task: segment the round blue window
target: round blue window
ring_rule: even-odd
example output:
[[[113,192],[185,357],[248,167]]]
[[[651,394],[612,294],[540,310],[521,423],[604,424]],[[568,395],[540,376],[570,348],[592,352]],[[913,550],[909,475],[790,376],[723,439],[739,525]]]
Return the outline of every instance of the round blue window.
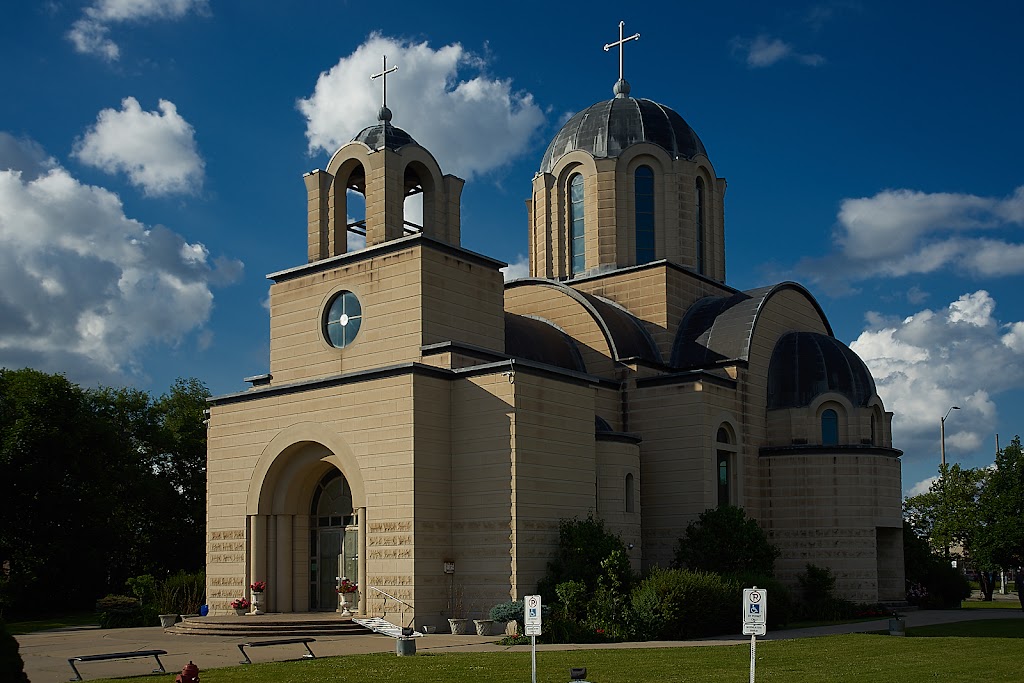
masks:
[[[334,296],[327,310],[324,333],[329,343],[336,348],[344,348],[352,343],[355,339],[361,326],[362,314],[360,302],[353,292],[343,291]]]

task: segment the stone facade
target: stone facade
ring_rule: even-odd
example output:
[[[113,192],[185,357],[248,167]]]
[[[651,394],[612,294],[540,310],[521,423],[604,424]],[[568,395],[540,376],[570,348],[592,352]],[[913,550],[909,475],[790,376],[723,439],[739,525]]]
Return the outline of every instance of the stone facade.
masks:
[[[342,574],[359,582],[358,612],[436,627],[452,616],[481,617],[493,604],[533,593],[554,549],[560,520],[596,512],[627,544],[636,570],[670,563],[676,541],[700,512],[724,503],[743,506],[782,550],[776,573],[790,584],[808,562],[833,569],[844,597],[867,601],[903,600],[899,451],[892,448],[890,420],[862,363],[837,341],[814,296],[794,282],[741,293],[725,284],[724,179],[717,177],[705,153],[680,156],[655,139],[639,139],[603,155],[581,147],[551,156],[551,168],[535,175],[528,211],[532,276],[503,285],[500,262],[460,247],[460,179],[444,175],[429,152],[384,119],[335,153],[327,169],[307,173],[309,247],[305,264],[272,274],[269,373],[251,378],[252,389],[211,400],[208,472],[208,599],[213,613],[225,613],[253,580],[268,581],[263,608],[286,613],[336,609],[333,584]],[[642,165],[653,171],[653,258],[639,258],[635,176]],[[569,181],[582,175],[582,236],[572,245]],[[405,196],[422,194],[423,225],[414,225],[404,217]],[[365,195],[365,218],[350,221],[349,192]],[[367,248],[348,253],[349,230],[366,232]],[[585,250],[585,268],[572,272],[572,248]]]

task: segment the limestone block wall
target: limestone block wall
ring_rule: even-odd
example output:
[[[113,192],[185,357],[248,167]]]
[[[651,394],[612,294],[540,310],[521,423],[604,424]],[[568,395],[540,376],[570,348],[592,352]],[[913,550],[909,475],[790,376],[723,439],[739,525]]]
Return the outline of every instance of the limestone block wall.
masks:
[[[503,276],[495,263],[483,263],[459,257],[452,252],[426,248],[421,250],[422,266],[421,284],[422,292],[422,345],[450,341],[474,345],[499,353],[504,353],[504,291]]]
[[[499,353],[504,351],[504,327],[502,279],[498,267],[502,264],[453,248],[440,248],[425,238],[409,238],[399,243],[390,243],[294,271],[275,274],[271,288],[270,369],[272,385],[419,360],[421,345],[442,341],[457,341],[477,345]],[[330,346],[323,335],[323,318],[334,294],[349,290],[358,297],[362,310],[361,326],[354,342],[342,350]]]
[[[771,540],[783,551],[775,566],[777,578],[791,585],[796,585],[796,576],[809,563],[831,569],[837,577],[836,594],[855,601],[874,602],[886,599],[901,599],[903,578],[902,551],[896,551],[893,533],[902,529],[900,462],[898,458],[878,455],[855,455],[838,452],[802,455],[790,454],[761,457],[761,487],[765,502],[762,522]]]
[[[707,449],[709,431],[707,407],[699,383],[691,382],[683,384],[662,385],[638,389],[630,399],[630,430],[641,434],[643,439],[640,445],[641,484],[639,502],[643,513],[642,550],[645,569],[653,565],[667,566],[672,562],[675,544],[689,522],[706,508],[706,460],[711,457]]]
[[[568,382],[540,374],[518,371],[514,379],[514,428],[513,437],[511,538],[513,545],[510,597],[517,598],[534,592],[557,545],[559,520],[583,517],[597,508],[597,483],[594,420],[594,388],[584,383]]]
[[[608,530],[619,535],[625,544],[634,546],[628,552],[635,571],[640,571],[642,564],[642,511],[640,501],[641,475],[639,445],[622,440],[611,440],[607,437],[599,437],[596,446],[597,490],[597,512],[604,521]]]
[[[455,573],[444,577],[446,603],[444,614],[428,616],[439,620],[452,617],[458,595],[464,617],[479,617],[494,604],[508,600],[512,560],[512,541],[510,535],[512,512],[512,449],[514,430],[513,386],[500,372],[457,380],[451,384],[451,471],[451,553],[445,559],[455,563]],[[442,572],[442,566],[427,572]]]
[[[767,423],[767,383],[770,360],[779,337],[786,332],[793,330],[805,330],[828,334],[826,322],[807,294],[795,289],[781,289],[768,297],[759,313],[751,335],[748,362],[745,367],[741,367],[738,376],[741,392],[739,410],[745,417],[741,439],[747,446],[744,451],[742,467],[749,472],[759,472],[758,454],[761,446],[767,445],[768,432]],[[759,520],[764,520],[762,489],[754,477],[747,477],[743,493],[747,512]]]
[[[307,525],[315,483],[333,466],[341,471],[365,506],[367,556],[365,583],[393,588],[399,596],[412,602],[414,485],[414,437],[413,382],[411,373],[295,392],[254,391],[244,395],[217,399],[212,405],[208,438],[208,599],[214,613],[226,611],[237,590],[256,578],[269,581],[268,607],[282,611],[304,610],[308,606],[309,561]],[[369,598],[368,607],[374,608],[374,597]]]
[[[687,309],[697,300],[706,296],[729,296],[734,290],[695,276],[688,271],[668,263],[655,263],[647,266],[574,280],[571,284],[574,289],[606,298],[622,306],[643,322],[658,346],[663,358],[667,360],[672,357],[672,345],[680,323]]]

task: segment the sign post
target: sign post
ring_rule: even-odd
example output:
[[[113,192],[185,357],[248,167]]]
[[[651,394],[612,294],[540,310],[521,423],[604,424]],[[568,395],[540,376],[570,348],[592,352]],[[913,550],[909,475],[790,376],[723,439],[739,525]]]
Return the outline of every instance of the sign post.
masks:
[[[536,654],[536,636],[542,634],[542,603],[540,595],[531,595],[524,598],[524,623],[526,632],[531,638],[532,683],[537,683]]]
[[[756,657],[756,635],[766,635],[767,591],[755,587],[743,590],[743,635],[751,635],[750,676],[750,683],[754,683],[755,679]]]

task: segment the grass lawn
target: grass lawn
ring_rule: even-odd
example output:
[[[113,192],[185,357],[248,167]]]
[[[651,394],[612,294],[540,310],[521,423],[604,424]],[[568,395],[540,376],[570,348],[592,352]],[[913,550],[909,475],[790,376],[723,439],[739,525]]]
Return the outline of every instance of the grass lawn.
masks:
[[[758,643],[756,681],[784,683],[854,683],[899,681],[903,683],[944,682],[1020,682],[1019,645],[1013,640],[1020,637],[1024,622],[1017,620],[996,620],[987,622],[971,622],[916,629],[906,639],[880,635],[858,634]],[[204,683],[362,683],[379,679],[391,683],[477,683],[485,681],[529,682],[530,678],[530,651],[522,646],[514,652],[452,654],[422,653],[414,657],[397,657],[392,654],[361,655],[204,670],[200,673]],[[567,682],[570,666],[587,666],[589,679],[595,683],[704,683],[710,681],[746,681],[749,676],[749,645],[645,649],[612,649],[537,653],[538,681],[553,683]],[[167,675],[132,679],[146,681],[165,680]]]
[[[7,622],[7,629],[13,635],[22,635],[38,631],[58,628],[79,626],[98,625],[97,615],[92,612],[79,614],[61,615],[48,618],[22,621]]]
[[[1013,600],[995,600],[988,602],[975,600],[965,601],[961,602],[961,607],[965,609],[1008,609],[1021,610],[1021,605],[1015,595]]]

